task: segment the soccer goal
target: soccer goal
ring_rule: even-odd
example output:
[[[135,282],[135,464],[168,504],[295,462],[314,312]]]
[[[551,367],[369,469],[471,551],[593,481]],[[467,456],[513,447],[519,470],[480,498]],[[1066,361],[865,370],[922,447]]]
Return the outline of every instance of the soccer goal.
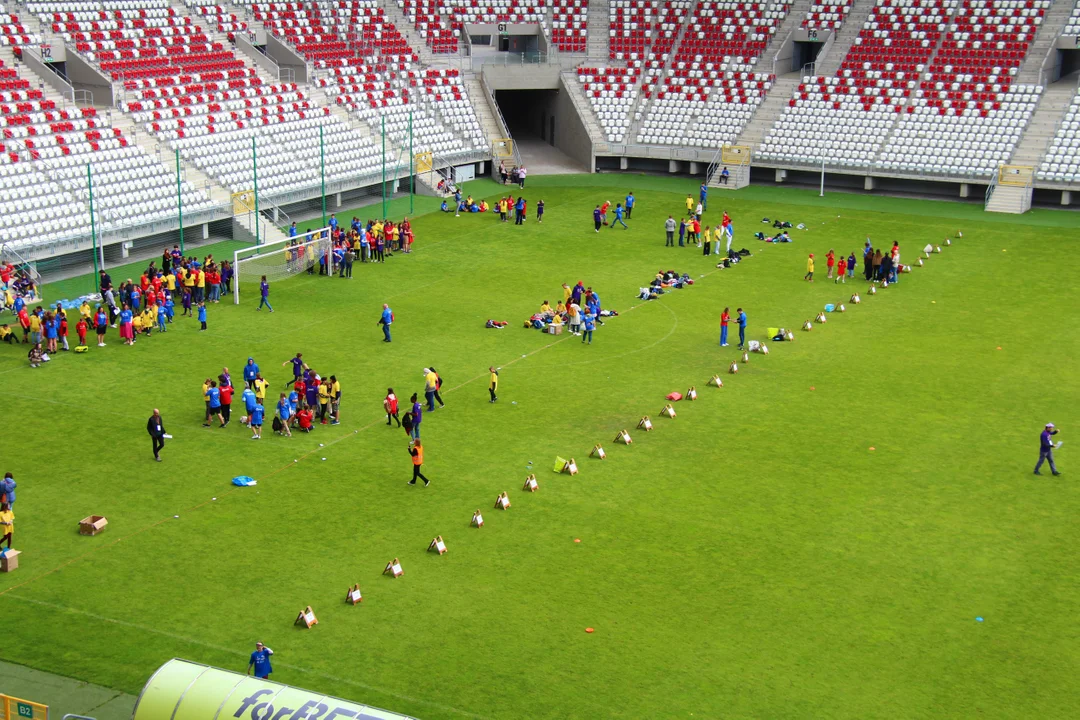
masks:
[[[270,282],[282,280],[298,274],[308,272],[318,275],[321,271],[332,275],[336,267],[332,250],[330,227],[325,227],[284,239],[245,248],[234,252],[234,303],[239,304],[242,284],[246,292],[257,291],[263,275]]]

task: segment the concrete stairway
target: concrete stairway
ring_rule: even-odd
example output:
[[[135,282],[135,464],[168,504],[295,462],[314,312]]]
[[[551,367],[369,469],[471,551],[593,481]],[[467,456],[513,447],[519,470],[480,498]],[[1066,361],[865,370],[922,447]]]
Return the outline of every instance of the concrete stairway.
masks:
[[[609,39],[610,17],[610,0],[590,0],[588,8],[587,21],[588,34],[587,39],[587,61],[589,65],[604,66],[609,64],[610,50]]]
[[[756,67],[758,72],[772,72],[772,58],[801,24],[811,5],[811,0],[795,0],[790,6],[784,19],[771,37],[767,46],[758,59]],[[786,74],[782,69],[777,75]]]
[[[1016,78],[1016,83],[1036,85],[1040,83],[1042,65],[1050,49],[1054,45],[1073,9],[1073,0],[1054,0],[1043,19]]]
[[[742,131],[735,144],[757,147],[767,134],[770,128],[776,123],[783,113],[795,89],[801,81],[801,77],[797,72],[777,78],[765,99],[758,107],[753,116]]]
[[[1045,153],[1061,119],[1076,93],[1076,83],[1071,79],[1067,81],[1056,83],[1047,87],[1011,159],[1009,164],[1028,166],[1037,166]]]
[[[985,211],[992,212],[1015,214],[1022,214],[1030,208],[1032,189],[1030,188],[998,185],[991,196],[990,201],[985,206]]]
[[[815,73],[819,76],[833,75],[837,72],[843,59],[847,54],[876,4],[876,0],[855,0],[842,26],[836,33],[831,47],[823,56],[819,56],[815,62]]]
[[[676,37],[665,59],[659,75],[660,81],[654,88],[654,97],[667,74],[683,40],[696,6],[691,6],[677,31]],[[644,120],[647,116],[651,99],[645,99],[642,94],[635,106],[631,110],[633,117],[625,135],[628,142],[634,142]],[[639,91],[646,75],[643,71],[642,77],[637,86]]]
[[[431,64],[439,57],[446,57],[445,55],[437,56],[432,52],[425,40],[421,38],[413,22],[409,21],[397,4],[394,0],[386,0],[382,6],[387,17],[395,26],[398,31],[402,34],[419,57],[422,64],[427,65]],[[459,41],[459,50],[465,42]]]
[[[485,136],[489,141],[499,138],[506,137],[491,107],[482,84],[478,77],[465,79],[464,85]]]

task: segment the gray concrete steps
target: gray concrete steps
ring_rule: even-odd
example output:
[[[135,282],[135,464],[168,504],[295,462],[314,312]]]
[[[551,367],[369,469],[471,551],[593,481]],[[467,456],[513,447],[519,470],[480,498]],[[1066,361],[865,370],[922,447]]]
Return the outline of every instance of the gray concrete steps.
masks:
[[[831,47],[824,56],[819,56],[815,63],[815,72],[818,76],[833,75],[839,70],[840,64],[851,48],[871,13],[876,5],[876,0],[855,0],[841,28],[835,32],[835,38]]]
[[[464,85],[482,129],[489,141],[504,137],[498,122],[487,101],[482,84],[479,79],[465,79]]]
[[[997,185],[984,209],[988,212],[1015,214],[1021,214],[1030,208],[1032,191],[1030,187],[1026,188],[1020,187]]]
[[[1040,84],[1043,64],[1051,47],[1055,44],[1064,27],[1065,23],[1072,13],[1073,5],[1072,0],[1054,0],[1043,19],[1017,75],[1016,82],[1020,84]]]
[[[694,14],[695,5],[688,10],[688,11],[680,25],[675,39],[661,69],[660,78],[666,77],[667,72],[685,36],[686,31]],[[625,136],[628,139],[635,138],[640,131],[641,126],[648,113],[652,99],[646,99],[642,96],[633,110],[634,115]],[[658,84],[654,90],[660,86]]]
[[[788,9],[787,13],[777,30],[770,38],[768,45],[759,57],[757,68],[758,72],[772,72],[773,58],[788,40],[797,28],[799,28],[811,5],[811,0],[795,0]]]
[[[411,22],[394,0],[388,0],[381,5],[387,17],[395,26],[398,31],[405,37],[409,44],[419,57],[422,64],[427,65],[433,63],[437,57],[430,49],[426,42],[415,28],[415,23]]]
[[[1071,79],[1047,87],[1011,159],[1009,164],[1036,166],[1040,163],[1048,147],[1067,108],[1076,94],[1076,83]]]
[[[743,130],[735,144],[740,145],[746,145],[756,148],[767,134],[769,130],[782,115],[795,89],[801,81],[801,77],[797,72],[777,78],[765,99],[757,109],[750,121]]]
[[[610,40],[609,36],[610,20],[610,0],[591,0],[588,7],[587,22],[588,33],[587,40],[587,61],[591,64],[608,65],[610,55]]]

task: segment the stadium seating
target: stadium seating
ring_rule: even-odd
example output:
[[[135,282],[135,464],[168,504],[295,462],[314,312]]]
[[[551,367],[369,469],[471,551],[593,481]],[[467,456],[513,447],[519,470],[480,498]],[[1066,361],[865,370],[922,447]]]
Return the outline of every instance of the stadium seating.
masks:
[[[0,4],[0,45],[7,46],[19,46],[31,44],[37,44],[41,42],[41,36],[35,33],[31,33],[16,14],[10,12],[4,4]]]
[[[1036,180],[1055,182],[1080,182],[1080,94],[1074,96],[1054,136],[1051,140],[1046,154],[1036,172]]]
[[[551,12],[551,26],[550,37],[551,41],[560,51],[576,53],[583,53],[587,51],[587,28],[588,0],[546,0]]]
[[[901,116],[896,128],[883,148],[878,167],[888,170],[898,170],[960,176],[990,176],[1011,157],[1032,114],[1043,88],[1017,84],[1004,93],[995,94],[989,109],[979,109],[973,112],[949,107],[954,113],[941,114],[941,108],[922,103],[926,99],[914,99]]]
[[[637,68],[596,68],[578,67],[577,72],[579,81],[583,84],[584,91],[606,135],[609,142],[623,142],[629,121],[631,108],[638,94],[635,86],[641,71]]]
[[[0,64],[0,189],[0,242],[11,242],[16,246],[90,234],[87,165],[92,164],[95,209],[100,233],[131,225],[148,223],[176,216],[177,189],[175,173],[132,143],[95,108],[61,108],[15,70]],[[183,181],[181,189],[185,211],[195,213],[213,206],[209,197]]]
[[[450,15],[450,9],[443,0],[397,0],[398,6],[402,11],[406,18],[412,22],[422,38],[427,42],[433,53],[440,54],[448,54],[457,53],[459,48],[458,33],[451,25],[451,20],[444,21],[441,15]]]
[[[234,40],[236,32],[243,32],[247,27],[247,23],[234,13],[230,12],[222,5],[226,0],[183,0],[191,13],[204,20],[211,28],[215,28],[219,32],[226,33],[230,41]]]
[[[800,26],[812,30],[839,30],[851,9],[853,0],[828,0],[824,1],[814,0]]]
[[[767,7],[755,2],[738,2],[730,0],[706,0],[698,3],[661,86],[655,86],[656,74],[647,79],[646,96],[653,98],[637,136],[638,142],[705,147],[734,141],[770,88],[774,79],[771,75],[752,72],[758,58],[786,15],[788,6],[781,4]]]
[[[420,70],[418,57],[405,38],[388,19],[378,0],[333,1],[317,4],[299,2],[277,3],[250,3],[256,20],[294,46],[320,73],[312,82],[324,91],[330,101],[354,111],[378,133],[384,114],[387,118],[387,134],[395,143],[408,141],[408,114],[413,114],[413,151],[418,152],[432,151],[446,159],[462,158],[480,148],[486,148],[486,140],[462,86],[458,70]]]
[[[759,158],[797,163],[818,162],[825,155],[834,166],[869,166],[875,161],[906,99],[916,87],[918,79],[946,28],[948,4],[956,0],[878,0],[836,75],[830,77],[812,76],[804,77],[784,113],[767,135],[758,152]]]
[[[1069,36],[1076,36],[1080,35],[1080,0],[1076,0],[1070,16],[1066,21],[1063,31],[1060,35]]]

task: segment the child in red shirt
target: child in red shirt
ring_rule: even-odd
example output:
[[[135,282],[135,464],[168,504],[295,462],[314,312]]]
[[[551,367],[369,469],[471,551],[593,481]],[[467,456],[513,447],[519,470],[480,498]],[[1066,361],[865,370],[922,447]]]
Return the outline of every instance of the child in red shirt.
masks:
[[[299,406],[302,408],[306,406],[306,384],[301,376],[295,381],[293,388],[298,395],[299,401]]]
[[[836,262],[834,252],[830,249],[826,256],[827,262],[827,279],[832,278],[833,271],[835,263]]]
[[[62,344],[62,349],[67,352],[69,349],[68,339],[69,329],[66,315],[60,315],[58,322],[58,334]]]
[[[302,432],[311,432],[312,428],[313,413],[310,409],[304,408],[298,412],[297,417],[299,428]]]
[[[86,346],[86,336],[88,328],[85,319],[80,319],[76,326],[76,330],[79,337],[79,346]]]
[[[387,417],[387,426],[391,425],[391,419],[398,422],[398,427],[402,426],[398,415],[398,400],[392,388],[388,388],[386,397],[383,404]]]
[[[846,279],[847,263],[845,258],[841,256],[838,263],[837,274],[834,280],[834,285],[838,282],[842,282],[846,285]]]

